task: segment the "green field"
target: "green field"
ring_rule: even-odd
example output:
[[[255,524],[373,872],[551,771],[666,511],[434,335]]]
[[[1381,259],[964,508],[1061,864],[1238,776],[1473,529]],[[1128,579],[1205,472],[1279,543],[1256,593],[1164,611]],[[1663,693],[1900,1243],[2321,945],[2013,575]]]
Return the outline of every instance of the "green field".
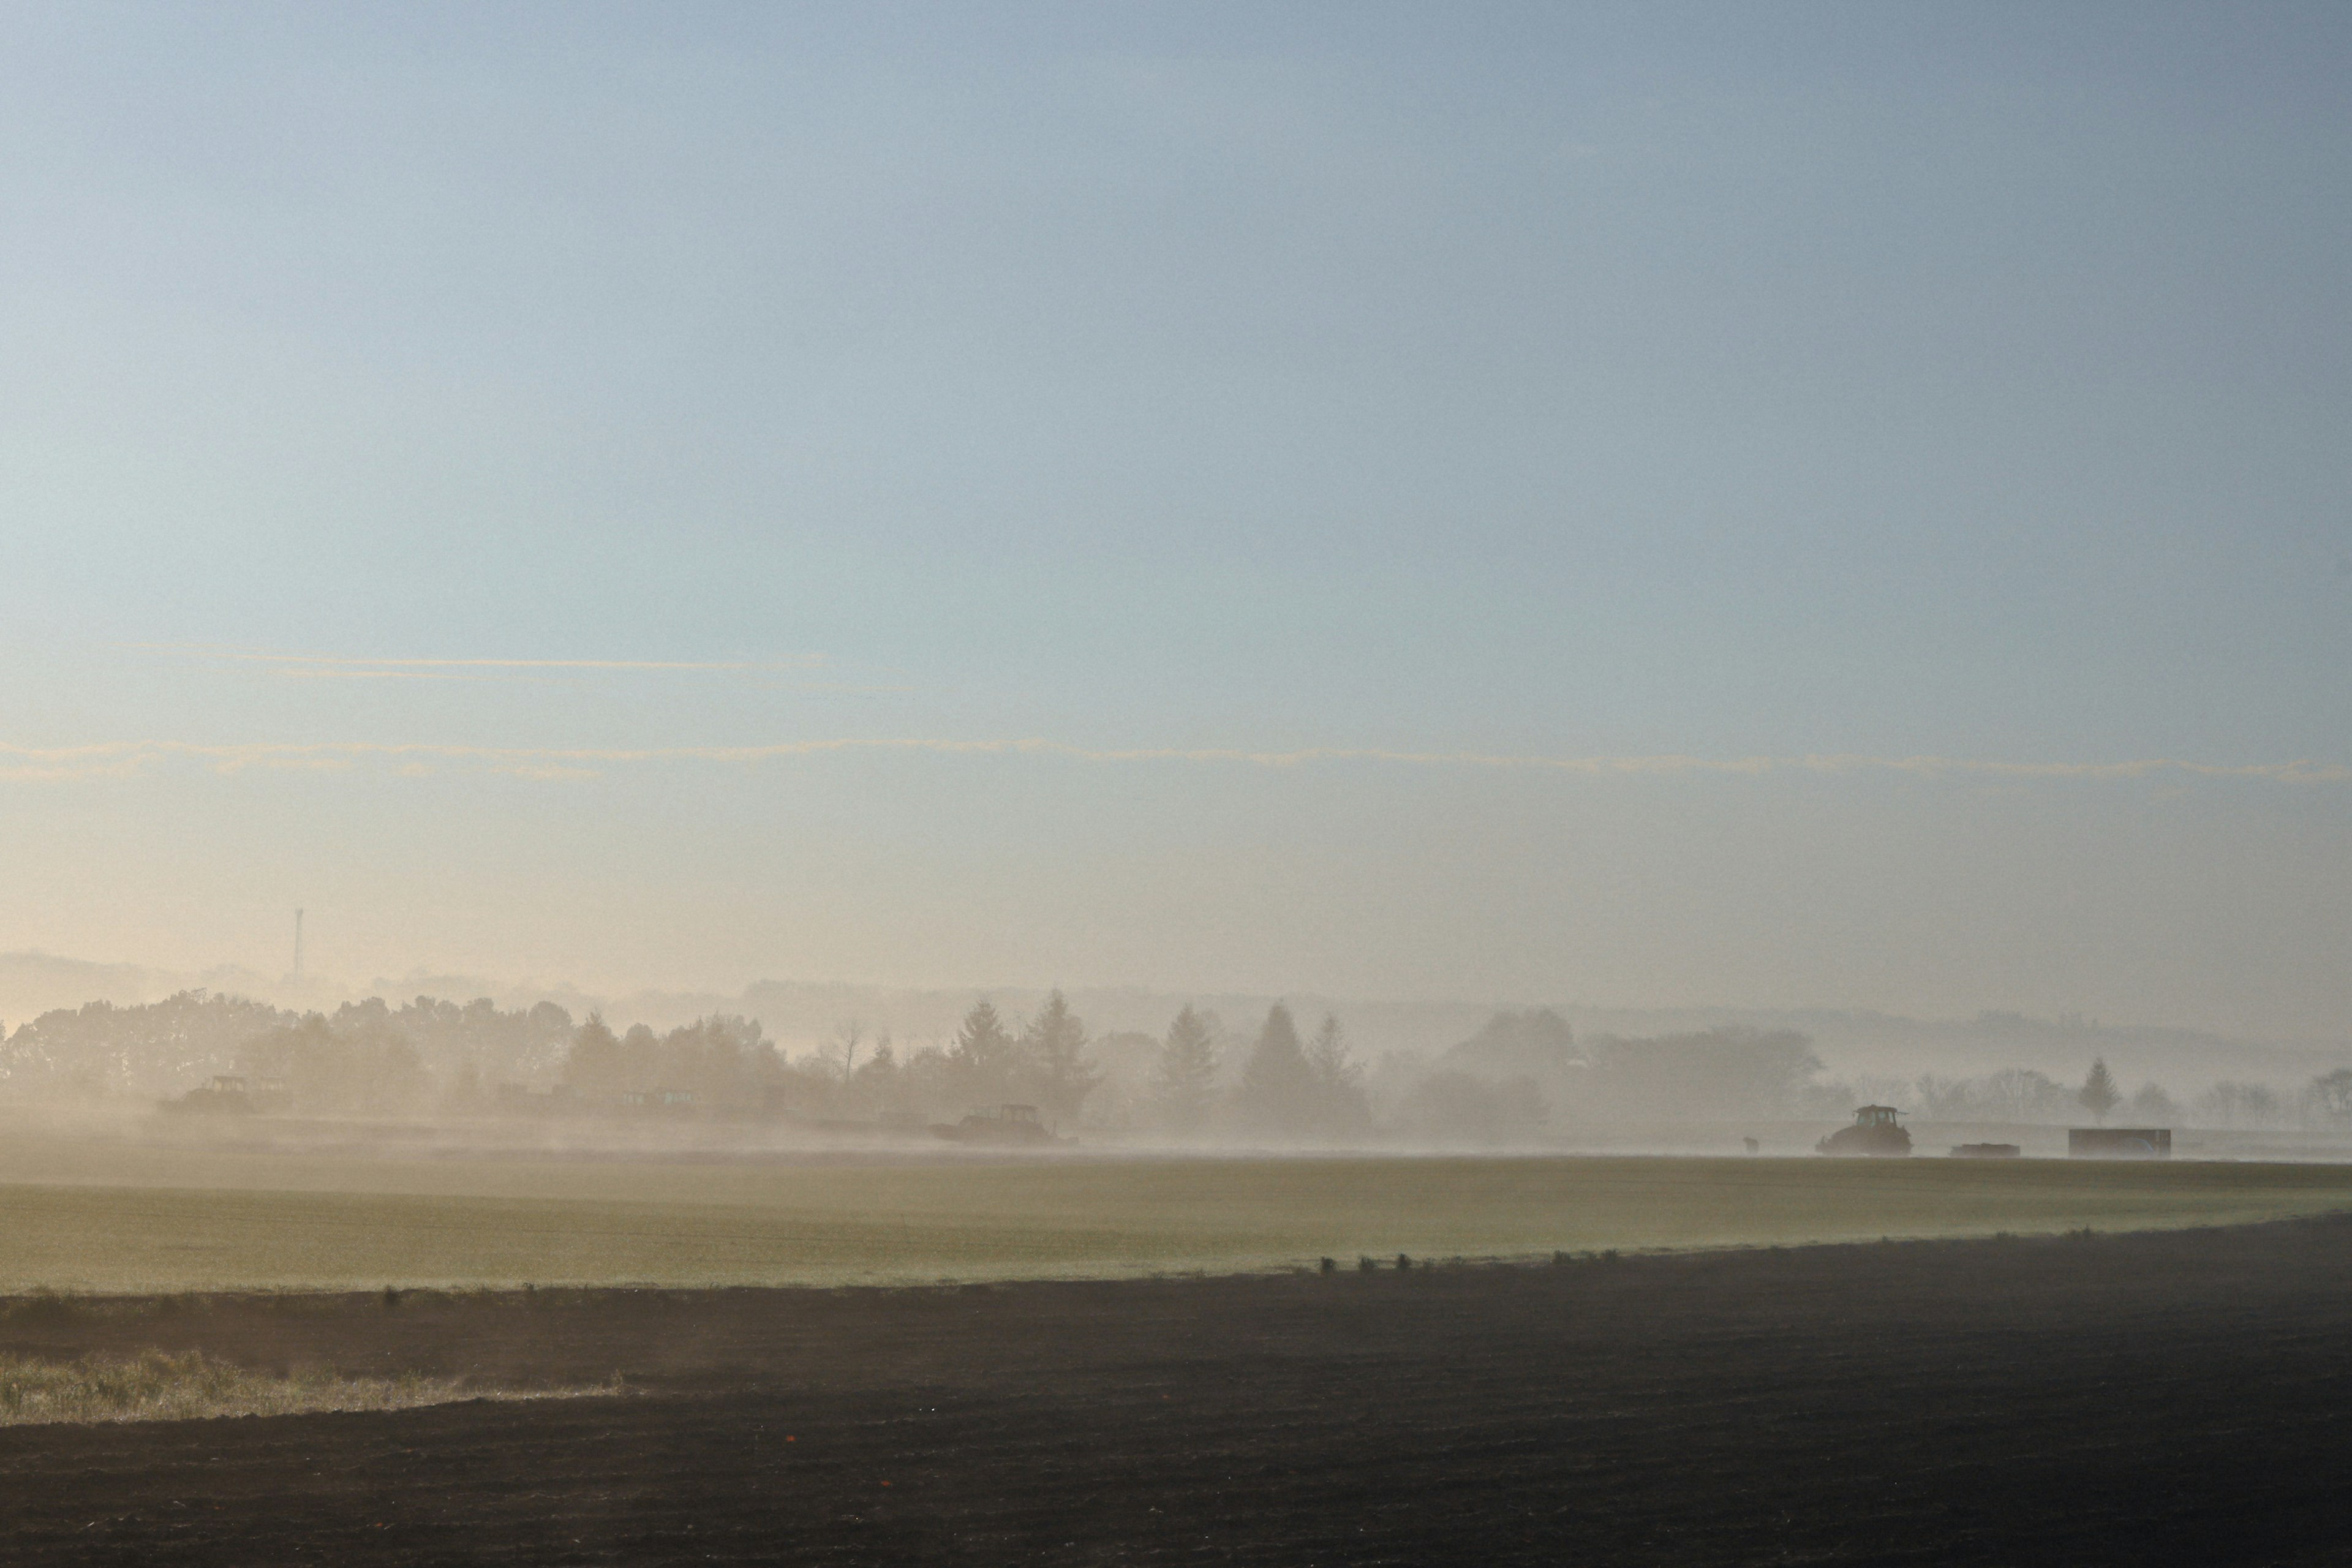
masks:
[[[142,1291],[247,1288],[368,1289],[386,1285],[887,1283],[1287,1268],[1327,1256],[1508,1257],[1570,1250],[1666,1248],[2234,1223],[2352,1207],[2352,1165],[1628,1158],[907,1161],[707,1163],[558,1158],[402,1159],[227,1152],[16,1137],[0,1147],[0,1290]]]

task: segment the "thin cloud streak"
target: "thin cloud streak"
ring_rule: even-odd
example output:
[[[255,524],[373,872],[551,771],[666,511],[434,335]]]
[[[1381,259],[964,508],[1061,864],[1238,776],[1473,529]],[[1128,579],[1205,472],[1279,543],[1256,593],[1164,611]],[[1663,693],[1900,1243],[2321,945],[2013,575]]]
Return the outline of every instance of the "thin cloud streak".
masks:
[[[748,673],[814,668],[825,662],[821,656],[805,656],[782,660],[721,661],[514,658],[389,658],[291,652],[194,645],[129,644],[133,651],[173,658],[270,665],[295,675],[391,676],[414,672],[412,678],[433,678],[430,672],[462,670],[549,670],[579,672]]]
[[[1890,756],[1848,753],[1713,758],[1682,754],[1580,757],[1320,747],[1279,751],[1220,748],[1097,749],[1047,740],[844,737],[751,745],[625,748],[513,748],[427,742],[259,742],[215,744],[173,741],[117,742],[51,749],[0,744],[0,780],[36,781],[135,774],[165,761],[185,758],[229,774],[249,769],[341,769],[371,759],[416,765],[430,761],[481,763],[499,772],[544,779],[593,776],[597,765],[688,762],[741,764],[850,752],[919,752],[949,755],[1055,757],[1097,764],[1231,764],[1282,770],[1347,763],[1548,772],[1589,777],[1690,774],[1748,776],[1794,773],[1822,774],[1883,773],[1925,778],[1964,777],[2027,781],[2124,781],[2162,776],[2308,784],[2352,783],[2352,764],[2312,762],[2215,763],[2165,758],[2102,763],[2014,762],[1924,755]]]

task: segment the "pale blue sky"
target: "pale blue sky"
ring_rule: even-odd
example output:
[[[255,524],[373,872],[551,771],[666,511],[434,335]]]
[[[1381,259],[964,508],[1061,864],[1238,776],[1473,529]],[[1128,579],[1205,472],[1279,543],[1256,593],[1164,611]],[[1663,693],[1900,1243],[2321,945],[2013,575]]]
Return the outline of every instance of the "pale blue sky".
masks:
[[[758,760],[544,755],[859,740],[1048,741],[1088,751],[1345,749],[1523,757],[1919,755],[1998,763],[2350,763],[2352,15],[2336,6],[11,6],[0,11],[0,742],[37,753],[110,742],[128,752],[3,758],[5,944],[170,963],[271,960],[288,907],[312,906],[320,959],[356,976],[422,965],[598,981],[1115,982],[1537,999],[2061,1009],[2306,1035],[2347,1032],[2352,783],[2253,778],[1577,773],[1356,759],[1300,764],[883,750]],[[153,744],[499,747],[527,755],[305,753],[330,771],[218,767],[287,753],[154,754]],[[332,661],[591,661],[740,668],[641,669]]]

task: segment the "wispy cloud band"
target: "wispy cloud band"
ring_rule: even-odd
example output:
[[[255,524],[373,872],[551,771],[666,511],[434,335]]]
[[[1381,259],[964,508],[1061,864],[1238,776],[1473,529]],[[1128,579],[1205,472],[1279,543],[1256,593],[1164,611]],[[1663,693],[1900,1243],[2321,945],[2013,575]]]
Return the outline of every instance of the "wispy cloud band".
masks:
[[[131,644],[132,651],[176,658],[264,665],[284,675],[308,678],[456,679],[504,676],[611,673],[754,674],[808,669],[823,666],[824,658],[812,655],[781,660],[731,661],[462,658],[380,658],[325,653],[293,652],[206,645]]]
[[[1048,740],[845,737],[730,746],[550,748],[376,742],[207,743],[178,741],[130,741],[48,748],[0,744],[0,780],[27,781],[131,775],[173,760],[191,762],[227,773],[249,770],[333,771],[380,761],[412,774],[437,763],[471,765],[519,775],[553,779],[590,776],[604,767],[682,763],[743,764],[852,752],[918,752],[947,755],[1054,757],[1097,764],[1222,764],[1278,769],[1354,763],[1427,768],[1536,771],[1591,777],[1684,774],[1867,773],[2016,780],[2122,781],[2166,776],[2302,784],[2352,784],[2352,764],[2304,761],[2222,764],[2168,758],[2098,762],[2021,762],[1923,755],[1894,756],[1841,753],[1712,758],[1686,754],[1580,756],[1326,747],[1272,750],[1229,748],[1093,748]]]

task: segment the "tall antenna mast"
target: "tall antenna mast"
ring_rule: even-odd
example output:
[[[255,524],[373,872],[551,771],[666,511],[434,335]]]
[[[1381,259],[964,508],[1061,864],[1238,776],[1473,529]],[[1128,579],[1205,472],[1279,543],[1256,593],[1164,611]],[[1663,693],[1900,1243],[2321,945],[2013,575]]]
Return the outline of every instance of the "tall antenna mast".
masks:
[[[299,907],[295,912],[294,946],[292,973],[298,977],[302,973],[303,963],[303,910]]]

